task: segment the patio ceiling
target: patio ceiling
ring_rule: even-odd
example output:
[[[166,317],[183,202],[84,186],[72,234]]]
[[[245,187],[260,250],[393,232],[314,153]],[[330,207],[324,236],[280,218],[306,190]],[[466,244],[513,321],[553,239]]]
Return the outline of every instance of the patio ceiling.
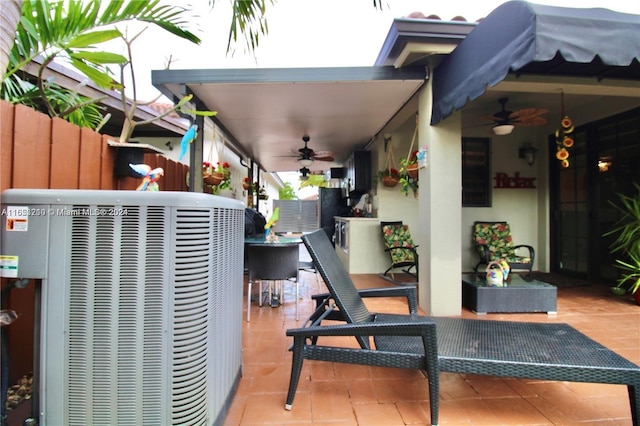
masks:
[[[398,70],[390,66],[365,67],[278,69],[165,70],[152,72],[152,83],[165,95],[171,98],[180,98],[183,93],[192,93],[204,105],[199,107],[218,112],[215,120],[225,131],[234,145],[268,172],[294,171],[301,168],[297,160],[298,149],[304,146],[302,138],[305,134],[311,138],[307,146],[315,151],[332,151],[336,162],[314,161],[311,170],[325,170],[342,165],[352,151],[363,148],[403,106],[424,83],[427,75],[424,67],[406,67]]]

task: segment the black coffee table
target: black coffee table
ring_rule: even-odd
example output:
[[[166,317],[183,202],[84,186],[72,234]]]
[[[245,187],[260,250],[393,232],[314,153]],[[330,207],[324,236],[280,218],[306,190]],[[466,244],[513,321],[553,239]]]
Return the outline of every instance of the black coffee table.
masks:
[[[544,312],[551,314],[557,314],[557,287],[547,283],[517,274],[511,274],[505,287],[487,287],[484,274],[462,274],[462,305],[480,315],[488,313],[511,313],[534,312]]]

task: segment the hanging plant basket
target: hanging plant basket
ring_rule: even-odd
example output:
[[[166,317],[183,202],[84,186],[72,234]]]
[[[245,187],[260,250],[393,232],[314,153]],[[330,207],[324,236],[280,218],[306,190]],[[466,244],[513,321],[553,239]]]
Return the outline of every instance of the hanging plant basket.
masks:
[[[387,175],[382,177],[382,182],[385,187],[389,187],[391,188],[397,186],[399,179],[393,176]]]
[[[220,184],[224,179],[224,174],[219,172],[211,172],[213,173],[203,176],[204,181],[206,184],[216,186]]]
[[[412,164],[411,164],[406,167],[407,173],[413,180],[417,181],[419,175],[418,164],[416,163]]]

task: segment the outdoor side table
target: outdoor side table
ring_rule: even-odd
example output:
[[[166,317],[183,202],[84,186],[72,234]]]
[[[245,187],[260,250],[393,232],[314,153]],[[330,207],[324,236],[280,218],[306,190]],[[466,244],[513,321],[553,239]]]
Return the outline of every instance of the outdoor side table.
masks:
[[[462,274],[462,305],[480,315],[488,313],[509,313],[542,312],[557,314],[557,287],[547,283],[516,274],[512,274],[504,287],[490,287],[486,285],[486,280],[483,275],[475,274]]]

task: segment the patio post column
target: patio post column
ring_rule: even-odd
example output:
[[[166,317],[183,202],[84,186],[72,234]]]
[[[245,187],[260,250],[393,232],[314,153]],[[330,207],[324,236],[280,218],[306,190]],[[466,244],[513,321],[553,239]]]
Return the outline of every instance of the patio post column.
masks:
[[[461,184],[461,123],[460,112],[455,112],[436,126],[430,126],[432,105],[431,80],[422,90],[419,96],[419,147],[427,146],[428,152],[427,167],[419,170],[419,198],[420,241],[419,254],[420,279],[419,286],[419,305],[428,315],[441,316],[460,315],[462,298],[461,285]]]

